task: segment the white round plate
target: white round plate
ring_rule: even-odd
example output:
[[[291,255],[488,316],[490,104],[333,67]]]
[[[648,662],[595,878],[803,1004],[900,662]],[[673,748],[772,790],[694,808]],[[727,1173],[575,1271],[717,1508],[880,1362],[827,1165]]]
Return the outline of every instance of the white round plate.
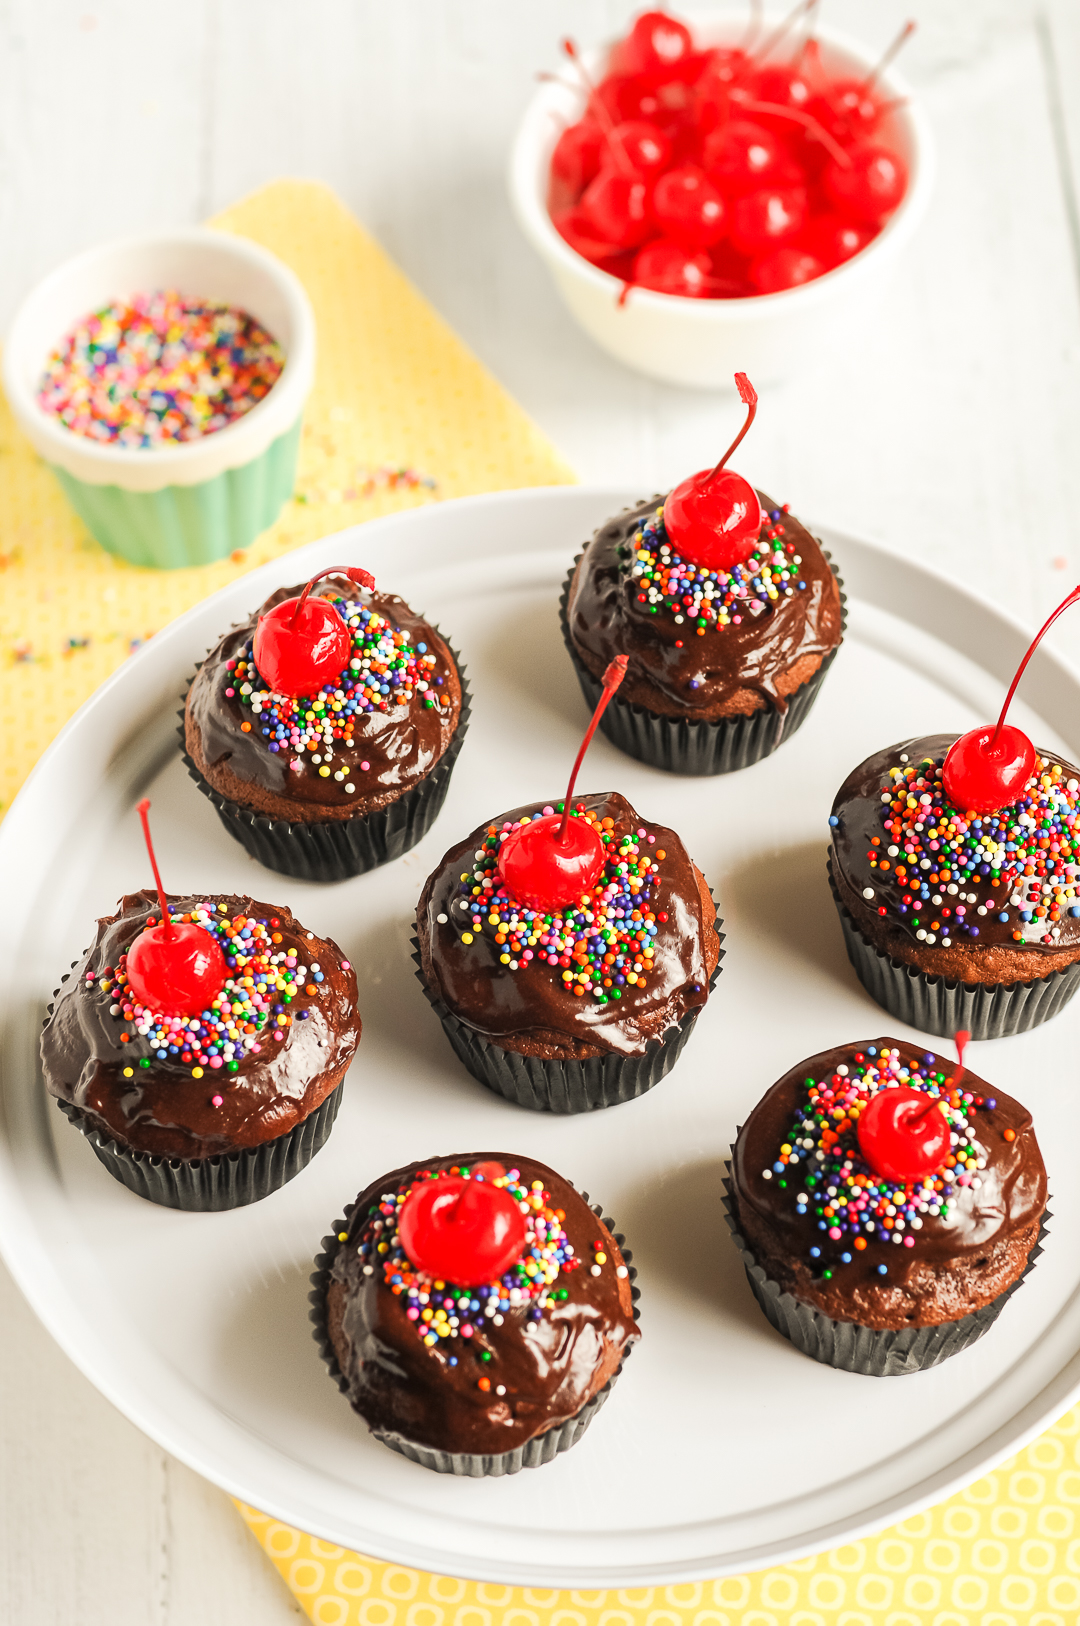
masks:
[[[825,876],[826,819],[837,783],[870,751],[914,734],[966,727],[993,717],[1027,635],[1012,621],[954,584],[864,542],[824,532],[850,592],[849,633],[809,722],[772,757],[741,775],[701,780],[675,778],[627,760],[598,735],[581,778],[582,790],[619,788],[645,816],[677,827],[719,896],[728,940],[720,981],[674,1073],[641,1101],[574,1119],[527,1113],[489,1094],[459,1067],[416,981],[408,946],[422,880],[461,834],[515,805],[561,793],[586,714],[560,635],[556,599],[569,562],[593,527],[639,494],[558,487],[435,505],[339,533],[237,580],[158,634],[90,699],[43,757],[0,831],[6,914],[0,949],[4,1015],[0,1133],[0,1239],[7,1262],[44,1324],[94,1384],[159,1444],[239,1498],[325,1539],[428,1571],[530,1586],[588,1588],[677,1582],[788,1561],[898,1520],[977,1476],[1057,1417],[1080,1392],[1080,1190],[1070,1136],[1080,1001],[1042,1030],[975,1047],[973,1069],[1033,1108],[1049,1164],[1053,1221],[1045,1254],[988,1337],[935,1372],[880,1382],[817,1366],[775,1334],[753,1301],[721,1215],[721,1174],[734,1129],[768,1086],[798,1060],[839,1042],[909,1035],[865,996],[847,963]],[[602,1201],[625,1231],[639,1267],[643,1337],[612,1398],[577,1448],[548,1466],[507,1479],[460,1481],[427,1472],[373,1442],[323,1370],[307,1321],[308,1271],[323,1234],[368,1180],[411,1159],[482,1148],[538,1155]],[[37,1059],[37,1032],[53,988],[121,894],[150,880],[133,804],[149,793],[165,882],[174,891],[249,892],[333,936],[357,966],[365,1033],[329,1144],[294,1182],[258,1205],[225,1214],[184,1215],[147,1204],[114,1182],[45,1095]],[[440,623],[464,655],[475,695],[473,721],[437,829],[401,861],[337,887],[311,886],[264,872],[230,839],[180,763],[175,736],[177,699],[198,658],[271,590],[336,562],[362,565]],[[1080,680],[1044,651],[1030,667],[1015,718],[1043,745],[1080,755]]]

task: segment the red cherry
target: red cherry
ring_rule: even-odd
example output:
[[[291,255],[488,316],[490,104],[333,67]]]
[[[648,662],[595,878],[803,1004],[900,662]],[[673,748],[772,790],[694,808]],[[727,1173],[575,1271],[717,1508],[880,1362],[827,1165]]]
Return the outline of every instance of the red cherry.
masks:
[[[648,244],[639,251],[634,261],[632,276],[634,284],[659,292],[682,297],[707,297],[711,280],[711,261],[707,254],[690,252],[679,243],[661,238]]]
[[[745,53],[737,49],[721,49],[711,51],[705,67],[696,84],[694,114],[699,133],[706,135],[729,122],[733,88],[742,78],[746,71],[747,59]]]
[[[955,742],[946,756],[942,772],[943,788],[950,803],[959,811],[980,814],[990,813],[1017,801],[1034,770],[1036,753],[1033,744],[1021,730],[1006,723],[999,731],[991,724],[969,731]]]
[[[590,262],[605,270],[611,269],[612,262],[621,252],[614,244],[599,237],[594,223],[579,206],[553,215],[553,223],[559,233],[572,249]]]
[[[880,103],[864,89],[864,82],[838,81],[828,87],[825,93],[811,99],[805,109],[837,142],[846,143],[869,136],[879,116]]]
[[[638,17],[626,39],[622,41],[618,49],[618,68],[622,73],[636,74],[675,70],[695,56],[692,37],[688,28],[676,19],[660,11],[651,11]]]
[[[767,187],[747,194],[736,201],[732,211],[731,237],[737,248],[748,254],[756,254],[772,247],[779,247],[797,236],[805,223],[807,212],[807,193],[804,187]]]
[[[705,248],[719,241],[725,232],[727,221],[726,209],[720,194],[702,169],[692,165],[683,165],[670,170],[658,179],[653,193],[652,210],[656,223],[667,235],[690,248]]]
[[[835,214],[826,214],[811,221],[801,238],[801,248],[822,262],[823,267],[827,270],[850,259],[871,241],[876,234],[875,229],[867,224],[850,222]]]
[[[629,76],[616,76],[605,79],[597,88],[597,96],[615,122],[642,121],[655,124],[673,141],[682,134],[690,123],[693,104],[693,92],[684,79],[658,79],[653,75],[636,74]]]
[[[666,134],[656,125],[644,120],[628,120],[613,126],[610,139],[619,146],[633,168],[643,175],[657,175],[667,168],[671,158],[672,145]]]
[[[629,657],[620,654],[609,665],[604,674],[603,690],[587,729],[572,770],[561,815],[548,815],[512,829],[501,845],[498,862],[499,875],[511,896],[523,905],[543,913],[553,913],[580,900],[582,894],[594,886],[604,867],[604,845],[592,822],[582,817],[570,818],[574,786],[580,766],[603,713],[625,675]]]
[[[857,1124],[857,1136],[861,1152],[873,1171],[889,1180],[906,1183],[929,1174],[942,1166],[950,1152],[951,1140],[949,1125],[936,1099],[907,1086],[897,1085],[882,1090],[871,1097],[860,1113]]]
[[[828,165],[824,173],[824,186],[828,195],[840,208],[862,220],[877,223],[893,211],[904,197],[907,181],[906,169],[900,158],[882,146],[861,144],[850,149],[848,165],[835,161]]]
[[[461,1176],[441,1176],[412,1187],[398,1215],[399,1239],[409,1260],[417,1270],[433,1278],[461,1286],[474,1286],[495,1282],[516,1262],[525,1247],[525,1217],[506,1189],[478,1179]]]
[[[812,96],[812,90],[805,76],[797,66],[767,68],[758,74],[752,85],[754,99],[806,111]]]
[[[331,567],[311,578],[298,598],[287,599],[260,617],[253,641],[254,664],[272,692],[293,697],[314,695],[325,685],[335,680],[349,662],[353,637],[337,609],[325,599],[308,597],[313,585],[327,575],[340,575],[371,589],[375,579],[366,571],[345,567]]]
[[[823,275],[827,267],[814,255],[805,249],[793,246],[781,248],[759,258],[752,263],[749,275],[756,291],[762,294],[770,294],[801,285]]]
[[[225,958],[216,938],[194,923],[171,923],[168,919],[168,906],[151,840],[148,821],[149,801],[144,798],[137,806],[159,896],[162,923],[143,930],[128,948],[125,969],[130,987],[137,1000],[156,1014],[169,1016],[188,1015],[205,1010],[223,987],[227,973]]]
[[[728,195],[746,192],[778,178],[785,160],[784,149],[778,137],[761,124],[746,119],[735,119],[716,130],[708,137],[703,148],[702,163],[712,179]]]
[[[745,561],[753,550],[761,528],[761,509],[756,493],[746,480],[724,466],[748,431],[756,414],[758,396],[744,373],[737,373],[734,378],[741,398],[749,409],[741,430],[714,469],[700,471],[675,487],[664,503],[664,522],[670,541],[682,558],[710,570],[728,570]]]
[[[1034,771],[1036,754],[1033,744],[1021,730],[1005,722],[1007,712],[1024,671],[1038,645],[1053,622],[1080,597],[1080,585],[1053,611],[1030,644],[1013,678],[997,723],[972,730],[960,737],[950,749],[943,764],[942,777],[943,788],[950,803],[960,812],[991,813],[1016,802]]]
[[[605,135],[598,123],[587,117],[563,130],[554,148],[551,164],[552,179],[565,186],[576,199],[598,172],[607,150]]]
[[[651,184],[636,174],[625,174],[613,168],[604,168],[590,184],[581,199],[580,212],[583,223],[592,227],[598,237],[619,249],[630,249],[643,244],[654,230],[649,209]]]

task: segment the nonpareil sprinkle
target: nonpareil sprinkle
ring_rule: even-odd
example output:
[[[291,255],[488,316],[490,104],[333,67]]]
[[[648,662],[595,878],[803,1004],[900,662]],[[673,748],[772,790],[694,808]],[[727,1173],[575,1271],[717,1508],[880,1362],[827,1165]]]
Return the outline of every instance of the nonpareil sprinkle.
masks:
[[[250,411],[269,392],[283,370],[285,357],[276,341],[251,315],[237,308],[182,296],[174,291],[160,291],[107,305],[78,321],[49,359],[38,390],[38,404],[77,435],[127,448],[144,449],[191,441],[220,430]]]

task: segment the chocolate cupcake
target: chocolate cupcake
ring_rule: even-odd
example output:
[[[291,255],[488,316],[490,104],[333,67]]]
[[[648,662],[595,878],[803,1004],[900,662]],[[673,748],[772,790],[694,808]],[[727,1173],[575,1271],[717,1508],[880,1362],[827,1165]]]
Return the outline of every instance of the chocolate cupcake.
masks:
[[[1058,1012],[1074,994],[1080,981],[1080,771],[1050,751],[1039,751],[1015,798],[991,813],[958,807],[948,793],[945,761],[958,736],[942,734],[908,740],[872,755],[849,775],[838,792],[831,814],[830,879],[852,965],[870,995],[892,1014],[921,1030],[946,1036],[963,1027],[979,1039],[1027,1031]]]
[[[728,1202],[730,1221],[753,1291],[771,1323],[804,1353],[840,1369],[876,1376],[900,1375],[934,1366],[984,1335],[1041,1250],[1047,1197],[1046,1174],[1029,1113],[1020,1104],[939,1056],[902,1041],[881,1038],[873,1043],[843,1045],[802,1062],[768,1091],[740,1130],[733,1151]]]
[[[311,1316],[320,1350],[341,1390],[380,1442],[434,1471],[474,1477],[511,1473],[549,1461],[577,1442],[607,1397],[637,1336],[633,1266],[614,1225],[558,1174],[537,1161],[500,1152],[417,1161],[378,1180],[362,1192],[324,1243],[312,1277]]]
[[[822,547],[788,511],[724,467],[726,457],[716,469],[693,476],[664,497],[656,497],[618,515],[598,530],[570,572],[560,603],[564,639],[587,702],[594,704],[606,664],[619,651],[629,655],[628,678],[600,724],[610,740],[632,757],[676,773],[710,775],[745,767],[765,756],[799,728],[809,712],[843,634],[844,610],[838,577]]]
[[[312,585],[275,591],[249,620],[226,635],[197,671],[185,699],[183,735],[188,772],[212,802],[229,832],[266,867],[301,879],[337,882],[398,857],[426,835],[441,808],[468,722],[469,694],[453,653],[439,633],[395,595],[365,590],[373,580],[367,572],[341,568],[311,593]]]
[[[168,1015],[139,997],[128,972],[133,945],[162,929],[158,895],[143,890],[121,899],[117,913],[100,921],[95,941],[58,990],[42,1035],[41,1050],[46,1087],[113,1176],[139,1195],[166,1206],[194,1210],[224,1210],[256,1201],[290,1180],[326,1142],[340,1103],[342,1081],[356,1051],[361,1033],[355,973],[336,945],[301,927],[288,909],[239,896],[170,896],[169,924],[210,940],[204,962],[217,958],[186,1014],[167,996]]]
[[[570,835],[595,841],[599,856],[593,877],[562,907],[545,907],[508,865],[506,843],[531,826],[559,825],[564,805],[531,804],[497,816],[450,849],[424,886],[417,913],[417,964],[422,985],[458,1057],[481,1083],[523,1106],[569,1114],[631,1100],[654,1086],[671,1069],[705,1004],[722,955],[719,918],[706,882],[675,832],[643,818],[618,792],[577,796],[571,800]]]

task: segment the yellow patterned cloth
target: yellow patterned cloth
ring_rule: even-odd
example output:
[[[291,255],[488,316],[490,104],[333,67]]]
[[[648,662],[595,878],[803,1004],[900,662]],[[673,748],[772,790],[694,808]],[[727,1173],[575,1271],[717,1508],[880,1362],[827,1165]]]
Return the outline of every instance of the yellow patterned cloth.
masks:
[[[314,305],[319,337],[317,376],[305,415],[296,497],[251,548],[217,565],[167,572],[135,568],[104,552],[81,526],[50,473],[16,429],[6,403],[0,395],[0,814],[4,811],[41,752],[71,714],[137,645],[198,601],[253,567],[351,523],[443,498],[572,480],[572,473],[528,418],[417,293],[329,189],[313,183],[285,181],[268,186],[211,223],[261,242],[294,268]]]
[[[86,533],[0,403],[0,811],[8,804],[40,753],[75,709],[132,649],[188,607],[257,564],[359,520],[450,496],[571,480],[573,475],[523,413],[435,315],[329,191],[312,183],[278,182],[219,217],[215,224],[263,242],[296,270],[313,300],[320,334],[318,374],[305,421],[296,498],[251,549],[215,566],[165,573],[137,569],[103,552]],[[325,1543],[241,1506],[242,1515],[315,1626],[1073,1626],[1080,1614],[1080,1407],[1010,1463],[937,1508],[877,1537],[781,1568],[701,1584],[603,1593],[543,1592],[471,1583],[385,1564]]]
[[[791,1564],[743,1576],[664,1587],[601,1591],[543,1591],[462,1581],[378,1562],[303,1534],[238,1503],[242,1516],[315,1626],[1074,1626],[1080,1616],[1080,1410],[1078,1406],[1016,1457],[947,1501],[870,1538]]]

